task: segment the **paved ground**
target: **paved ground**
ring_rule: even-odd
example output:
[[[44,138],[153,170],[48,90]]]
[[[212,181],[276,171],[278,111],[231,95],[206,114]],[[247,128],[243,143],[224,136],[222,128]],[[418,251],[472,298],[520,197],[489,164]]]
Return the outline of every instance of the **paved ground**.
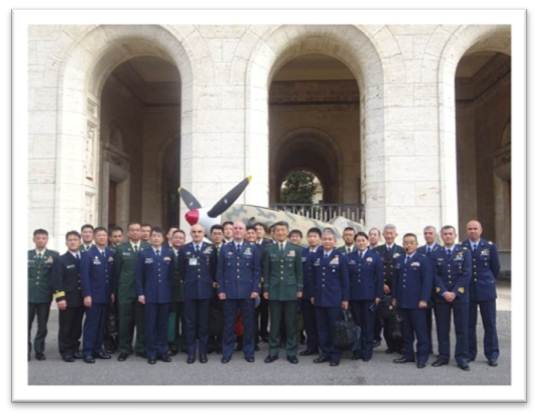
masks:
[[[301,357],[298,365],[289,364],[284,358],[267,365],[262,361],[266,355],[267,344],[261,344],[261,351],[256,353],[256,363],[246,363],[239,352],[235,353],[231,362],[225,365],[220,363],[220,356],[211,353],[207,364],[196,363],[188,366],[185,361],[186,357],[183,353],[175,356],[172,363],[159,362],[151,367],[144,359],[131,357],[126,362],[118,362],[115,355],[112,360],[97,360],[96,364],[89,365],[79,361],[72,363],[64,363],[57,352],[56,340],[58,311],[51,311],[47,349],[47,360],[40,362],[33,360],[29,363],[29,384],[38,385],[110,385],[155,384],[224,385],[228,384],[253,385],[289,384],[294,385],[332,384],[343,385],[382,385],[386,384],[429,385],[451,384],[456,385],[510,385],[510,353],[511,349],[510,334],[510,288],[505,283],[499,288],[498,311],[498,331],[501,355],[498,368],[489,367],[482,353],[482,347],[480,342],[477,360],[471,364],[471,372],[464,372],[456,367],[454,359],[447,367],[434,368],[429,365],[424,370],[418,370],[413,364],[397,365],[392,363],[393,355],[384,353],[385,345],[376,349],[372,360],[367,363],[349,360],[349,352],[345,353],[339,367],[330,367],[326,364],[313,364],[311,357]],[[483,332],[480,323],[477,334],[481,339]],[[452,352],[455,337],[452,332]],[[283,350],[281,356],[286,356]]]

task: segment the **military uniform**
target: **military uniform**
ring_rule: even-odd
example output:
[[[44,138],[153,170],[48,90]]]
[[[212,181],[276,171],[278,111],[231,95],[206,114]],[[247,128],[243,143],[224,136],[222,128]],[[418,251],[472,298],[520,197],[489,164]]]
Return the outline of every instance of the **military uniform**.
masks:
[[[171,286],[172,296],[168,324],[168,343],[170,351],[174,354],[180,351],[182,344],[182,334],[184,336],[185,327],[183,310],[184,310],[183,282],[183,278],[180,272],[179,257],[179,249],[172,247],[174,255],[174,271]],[[180,322],[182,330],[180,334]]]
[[[34,349],[36,356],[40,356],[44,353],[45,347],[45,341],[48,331],[47,327],[53,290],[52,273],[55,263],[58,258],[58,252],[51,250],[45,249],[39,254],[36,249],[28,251],[28,351],[29,358],[32,349],[31,336],[31,332],[34,319],[37,315],[37,331],[34,340]]]
[[[90,249],[82,254],[81,263],[81,275],[82,293],[83,297],[92,296],[92,306],[86,309],[86,317],[83,330],[83,352],[86,359],[102,353],[103,341],[106,319],[106,312],[110,297],[112,285],[114,256],[110,248],[105,247],[101,253],[97,246],[92,246]]]
[[[375,319],[375,298],[383,298],[383,262],[375,250],[367,249],[362,253],[356,250],[347,256],[347,265],[349,273],[350,287],[350,308],[354,321],[361,329],[360,341],[357,350],[353,351],[354,358],[361,358],[366,361],[371,359],[373,351],[373,343]]]
[[[289,358],[296,357],[297,353],[297,292],[303,292],[302,248],[287,241],[267,246],[263,263],[263,274],[265,278],[263,292],[269,295],[270,326],[269,355],[273,357],[278,357],[280,346],[280,330],[282,318],[284,318],[286,331],[286,351]]]
[[[59,321],[58,344],[60,354],[64,359],[69,360],[79,354],[80,340],[82,333],[82,323],[84,312],[81,284],[80,266],[81,264],[81,253],[68,251],[58,258],[57,265],[54,269],[54,279],[55,299],[57,303],[64,300],[68,303],[66,310],[59,310]]]
[[[394,264],[401,256],[405,254],[404,248],[394,243],[390,249],[386,244],[375,247],[375,249],[382,258],[384,270],[384,283],[392,290],[393,281],[395,272],[394,268]],[[400,352],[402,349],[402,343],[400,339],[394,339],[388,330],[390,326],[388,322],[384,322],[379,317],[377,320],[377,325],[375,331],[375,335],[378,339],[382,327],[384,328],[383,335],[387,344],[389,352]]]
[[[357,250],[355,245],[353,244],[350,246],[344,245],[337,248],[337,252],[338,251],[344,254],[349,255]]]
[[[234,325],[237,312],[241,312],[244,326],[243,347],[244,356],[248,360],[253,360],[255,348],[254,299],[250,298],[252,292],[260,294],[261,253],[255,244],[244,241],[238,247],[236,242],[232,241],[222,247],[218,260],[217,278],[218,282],[218,293],[224,293],[226,297],[224,304],[223,358],[223,360],[229,360],[233,354],[235,340]]]
[[[119,340],[118,345],[120,353],[129,354],[133,353],[133,337],[136,326],[136,333],[135,352],[141,355],[145,352],[144,341],[144,306],[138,302],[136,287],[136,267],[139,255],[142,250],[147,247],[147,243],[139,241],[137,243],[127,242],[120,245],[115,251],[114,274],[114,291],[118,308],[119,324]]]
[[[470,286],[469,333],[469,354],[471,362],[476,358],[477,350],[476,324],[477,320],[477,310],[479,306],[484,330],[484,353],[489,362],[496,362],[499,355],[499,349],[497,332],[496,327],[496,280],[500,270],[500,264],[497,249],[493,242],[480,239],[478,242],[474,243],[469,240],[462,242],[463,246],[468,248],[471,254],[472,260],[472,272]]]
[[[439,349],[439,359],[449,362],[450,354],[450,325],[451,311],[453,311],[456,336],[456,346],[455,357],[458,364],[466,367],[469,358],[468,350],[469,285],[471,274],[472,262],[470,252],[466,247],[457,244],[449,251],[444,247],[432,256],[435,266],[435,285],[436,301],[435,310]],[[446,291],[454,292],[457,296],[450,304],[442,297]]]
[[[427,362],[429,355],[429,341],[427,333],[426,316],[427,309],[421,309],[418,305],[420,301],[428,302],[431,297],[433,282],[433,269],[431,261],[424,255],[417,252],[410,255],[400,256],[395,263],[396,275],[393,284],[393,296],[397,301],[397,305],[403,318],[402,325],[403,343],[404,341],[403,352],[404,358],[410,361],[415,361],[414,341],[416,336],[417,342],[417,349],[416,360],[418,365],[423,365]]]
[[[186,328],[185,333],[187,351],[189,358],[194,359],[197,349],[202,360],[207,353],[208,343],[209,308],[210,300],[213,295],[213,284],[215,280],[216,264],[217,258],[214,246],[204,242],[198,244],[192,243],[187,244],[180,249],[178,254],[179,258],[180,275],[183,279],[184,311]],[[198,338],[198,349],[196,344]]]
[[[171,299],[171,284],[174,272],[173,263],[173,252],[168,246],[164,245],[157,249],[147,245],[139,254],[136,269],[136,286],[137,296],[145,296],[144,315],[144,326],[146,354],[149,360],[154,360],[159,357],[165,359],[168,355],[167,332],[169,310]]]
[[[334,248],[329,254],[322,249],[309,258],[309,263],[308,267],[312,267],[312,274],[314,278],[313,294],[319,343],[321,351],[320,358],[324,361],[339,362],[341,353],[334,344],[335,328],[336,321],[341,317],[341,302],[349,300],[349,277],[346,256]]]
[[[431,297],[428,302],[428,307],[426,311],[426,319],[428,339],[429,351],[431,355],[433,353],[432,334],[432,324],[434,312],[435,300],[435,289],[433,284]],[[432,259],[434,254],[439,250],[443,248],[438,244],[434,242],[431,246],[425,245],[422,246],[417,249],[417,252],[426,256],[432,263],[432,267],[435,265]]]
[[[214,286],[213,295],[210,301],[209,322],[209,330],[208,353],[213,352],[222,353],[222,338],[224,314],[223,309],[223,301],[218,298],[218,288]],[[217,264],[224,243],[222,243],[218,246],[214,245],[217,258]]]
[[[259,305],[256,309],[257,342],[259,338],[266,341],[268,340],[269,311],[269,304],[267,300],[262,297]],[[263,241],[256,241],[256,244],[259,250],[261,250],[261,260],[263,265],[266,248],[273,244],[272,240],[266,239],[261,240]],[[260,281],[261,285],[263,286],[266,277],[262,274]]]
[[[319,352],[319,345],[316,321],[315,316],[315,308],[310,299],[313,295],[314,281],[313,271],[309,259],[317,253],[323,250],[321,246],[312,249],[308,247],[303,248],[302,256],[303,272],[303,296],[301,303],[304,326],[306,334],[306,350],[300,355],[311,355]]]

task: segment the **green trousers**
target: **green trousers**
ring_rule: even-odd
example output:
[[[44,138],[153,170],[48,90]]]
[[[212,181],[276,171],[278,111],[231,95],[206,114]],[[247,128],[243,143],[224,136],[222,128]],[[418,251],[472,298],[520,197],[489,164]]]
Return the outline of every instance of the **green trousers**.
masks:
[[[133,340],[134,330],[136,326],[136,330],[135,353],[145,353],[144,324],[144,306],[136,300],[135,301],[124,303],[119,303],[118,307],[119,341],[119,345],[118,349],[120,353],[126,353],[131,354],[133,351]]]
[[[171,349],[175,349],[177,351],[181,351],[182,341],[182,337],[180,334],[180,323],[182,322],[183,314],[183,302],[172,302],[170,305],[170,310],[168,324],[168,343]],[[182,331],[183,333],[183,325],[181,325]]]
[[[282,316],[284,316],[284,320],[286,339],[286,353],[288,357],[296,357],[298,348],[297,337],[297,300],[287,301],[275,301],[269,300],[270,327],[269,344],[269,354],[272,356],[278,356],[280,347],[281,328]]]

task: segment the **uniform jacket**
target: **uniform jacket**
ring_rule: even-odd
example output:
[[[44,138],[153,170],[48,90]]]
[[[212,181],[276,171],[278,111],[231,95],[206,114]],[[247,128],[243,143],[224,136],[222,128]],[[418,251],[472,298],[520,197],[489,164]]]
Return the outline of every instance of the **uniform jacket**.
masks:
[[[500,271],[500,265],[499,258],[496,246],[493,242],[480,239],[477,247],[475,251],[472,250],[471,242],[467,239],[461,244],[468,249],[471,254],[472,262],[472,271],[470,285],[470,300],[476,302],[493,300],[497,297],[496,288],[496,280]]]
[[[114,263],[114,259],[112,251],[109,247],[105,247],[103,254],[101,254],[97,246],[93,246],[87,251],[82,253],[81,266],[81,273],[82,293],[83,297],[92,296],[92,302],[105,304],[109,302],[112,285],[112,280]]]
[[[145,303],[162,304],[170,303],[172,298],[171,285],[174,271],[173,258],[174,254],[172,249],[167,245],[160,246],[160,255],[156,254],[152,246],[145,247],[139,255],[136,270],[136,284],[137,296],[145,295]]]
[[[45,249],[41,258],[38,257],[35,249],[28,251],[28,299],[29,303],[47,303],[51,302],[53,289],[52,274],[55,263],[60,255],[56,251]]]
[[[183,281],[183,293],[184,299],[210,299],[213,295],[213,284],[215,280],[217,261],[217,254],[214,246],[203,241],[200,246],[200,253],[195,252],[193,243],[189,243],[180,248],[178,256],[179,273]]]
[[[322,246],[318,246],[314,251],[311,251],[310,247],[306,247],[302,249],[303,276],[303,299],[309,300],[313,296],[314,290],[314,277],[313,272],[312,263],[313,262],[309,261],[311,257],[316,255],[316,253],[323,250]]]
[[[138,252],[135,252],[130,241],[122,244],[115,249],[114,276],[114,292],[117,296],[119,303],[130,303],[137,300],[136,285],[136,268],[139,254],[148,244],[140,241],[138,243]]]
[[[397,300],[399,308],[410,309],[418,309],[418,304],[421,300],[427,302],[430,300],[434,278],[433,275],[433,266],[430,259],[417,251],[412,256],[405,264],[406,255],[400,257],[395,263],[395,269],[396,271],[394,284],[393,297]]]
[[[362,257],[357,250],[346,256],[350,282],[350,300],[354,301],[365,300],[372,300],[383,297],[383,263],[381,258],[375,250],[367,249]]]
[[[334,248],[328,257],[325,257],[323,248],[308,259],[310,268],[311,266],[314,279],[313,291],[314,305],[321,307],[340,307],[342,301],[349,301],[349,277],[346,256]]]
[[[384,245],[380,245],[375,248],[381,257],[384,265],[384,284],[387,284],[391,289],[393,284],[394,274],[394,263],[400,256],[405,255],[405,251],[402,247],[394,243],[390,251],[384,243]]]
[[[303,286],[302,247],[293,244],[287,240],[283,251],[280,250],[278,244],[273,244],[266,247],[264,257],[263,266],[263,274],[265,278],[263,289],[264,292],[269,292],[269,301],[289,301],[297,299],[297,292],[303,292]]]
[[[55,293],[55,299],[58,302],[66,299],[68,307],[78,307],[82,306],[82,291],[80,269],[81,271],[81,259],[77,259],[71,252],[68,251],[60,256],[54,267],[54,275],[53,282]],[[82,256],[82,252],[78,254]]]
[[[471,275],[472,260],[469,249],[459,244],[453,246],[452,254],[449,256],[444,247],[436,252],[432,258],[434,262],[435,272],[435,282],[436,302],[446,302],[442,296],[444,292],[449,291],[456,293],[456,298],[454,301],[464,302],[465,303],[469,302],[469,287]]]
[[[225,293],[227,299],[249,299],[252,292],[260,293],[261,257],[261,250],[253,243],[243,241],[241,249],[237,252],[235,242],[231,241],[223,246],[218,257],[217,278],[219,287],[217,293]]]

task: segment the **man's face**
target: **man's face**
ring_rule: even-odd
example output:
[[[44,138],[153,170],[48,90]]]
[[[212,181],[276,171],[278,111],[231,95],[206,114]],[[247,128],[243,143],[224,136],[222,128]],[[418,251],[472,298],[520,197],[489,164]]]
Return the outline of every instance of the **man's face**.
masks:
[[[365,237],[361,235],[359,235],[355,240],[355,244],[358,250],[364,251],[368,246],[369,242],[369,240]]]
[[[169,241],[171,240],[174,233],[174,232],[178,229],[173,227],[169,229],[167,235],[167,240]]]
[[[307,235],[307,239],[309,247],[316,247],[320,245],[320,240],[321,240],[320,236],[316,233],[314,232],[312,232]]]
[[[480,238],[482,233],[482,229],[481,224],[477,221],[470,221],[467,225],[467,234],[468,238],[472,241],[478,241]]]
[[[234,232],[235,226],[230,224],[228,224],[223,227],[224,229],[224,237],[229,240],[230,239],[234,238]]]
[[[94,237],[93,233],[94,234],[92,229],[88,227],[86,227],[81,231],[82,241],[86,244],[88,244],[92,242]]]
[[[370,230],[369,235],[369,241],[370,245],[375,246],[377,246],[379,242],[380,236],[379,231],[377,230]]]
[[[333,249],[336,243],[336,240],[334,236],[330,233],[324,233],[322,236],[322,243],[324,250],[329,251]]]
[[[147,241],[150,239],[151,227],[147,226],[143,226],[142,228],[141,226],[141,239],[145,241]]]
[[[289,239],[292,243],[297,245],[301,245],[302,241],[300,234],[296,233],[292,233],[289,238]],[[276,237],[276,229],[275,231],[275,239],[279,240]]]
[[[128,236],[130,240],[136,242],[140,240],[141,232],[141,228],[140,224],[131,224],[128,229]]]
[[[446,246],[451,246],[455,243],[456,234],[455,230],[451,228],[446,229],[442,230],[441,237],[443,241]]]
[[[246,232],[246,240],[250,242],[256,242],[257,238],[257,235],[255,229],[248,229]]]
[[[280,242],[284,242],[287,238],[288,232],[288,228],[282,225],[279,225],[275,226],[274,231],[275,240]]]
[[[260,239],[259,240],[264,238],[266,233],[265,234],[265,230],[263,226],[258,224],[258,225],[255,226],[256,231],[257,239]]]
[[[383,231],[383,236],[387,244],[393,244],[397,235],[396,230],[394,229],[387,229]]]
[[[412,236],[408,236],[404,238],[403,242],[404,248],[407,254],[411,254],[415,252],[418,244],[416,239]]]
[[[211,239],[213,243],[213,244],[220,245],[222,242],[224,238],[224,235],[222,230],[218,229],[214,229],[211,234]]]
[[[233,226],[233,237],[234,239],[239,241],[244,239],[246,234],[246,228],[244,223],[240,222],[236,222]],[[226,228],[225,230],[225,237],[226,235]]]
[[[431,228],[428,228],[424,230],[424,238],[427,244],[430,245],[434,243],[436,238],[436,233],[435,229]]]
[[[115,246],[120,244],[122,242],[123,238],[123,234],[121,231],[117,230],[117,231],[112,232],[110,239],[111,240],[111,244]]]
[[[72,234],[67,237],[66,241],[66,245],[68,249],[68,250],[73,251],[78,251],[78,250],[80,246],[81,239],[76,235]]]
[[[162,244],[164,240],[164,235],[159,232],[151,232],[150,237],[150,242],[152,246],[156,247],[160,247]]]
[[[191,227],[191,237],[193,241],[193,242],[198,243],[202,242],[204,238],[204,229],[201,225],[197,224],[196,224]]]
[[[354,232],[351,230],[345,230],[343,233],[343,239],[346,245],[352,245],[354,241]]]
[[[101,230],[96,233],[95,234],[94,236],[96,244],[102,247],[102,246],[106,246],[108,238],[108,236],[107,232]]]
[[[45,248],[48,242],[48,235],[44,234],[37,234],[33,237],[33,241],[35,245],[38,250],[41,250]]]

